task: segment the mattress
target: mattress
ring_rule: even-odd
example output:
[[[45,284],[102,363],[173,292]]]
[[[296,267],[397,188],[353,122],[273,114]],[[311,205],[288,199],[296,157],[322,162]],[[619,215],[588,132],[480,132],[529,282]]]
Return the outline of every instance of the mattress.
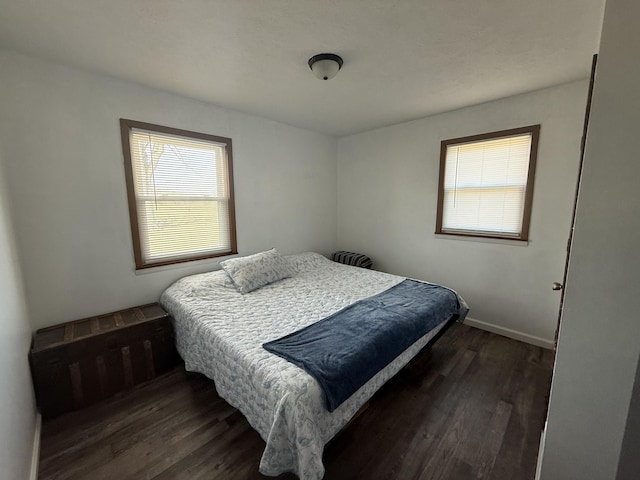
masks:
[[[266,443],[259,467],[261,473],[272,476],[291,471],[306,480],[322,479],[324,472],[322,457],[324,447],[383,384],[409,362],[446,324],[446,319],[407,349],[331,413],[326,409],[321,390],[316,380],[300,368],[265,350],[262,345],[308,326],[360,300],[382,292],[403,281],[402,277],[335,263],[316,253],[305,253],[287,257],[292,276],[244,295],[238,292],[225,272],[217,271],[186,277],[177,281],[162,294],[160,303],[173,317],[178,351],[184,360],[187,370],[201,373],[214,380],[218,394],[230,404],[240,410]],[[462,307],[466,308],[464,300],[458,298]]]

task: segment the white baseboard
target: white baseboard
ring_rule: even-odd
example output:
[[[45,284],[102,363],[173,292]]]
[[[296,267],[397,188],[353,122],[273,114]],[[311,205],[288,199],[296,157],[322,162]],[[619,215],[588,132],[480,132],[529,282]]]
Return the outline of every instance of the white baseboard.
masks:
[[[471,326],[494,333],[544,348],[549,349],[554,349],[554,341],[520,332],[472,318],[466,317],[463,323]]]
[[[38,476],[38,471],[40,448],[41,431],[42,423],[42,416],[38,411],[36,418],[33,447],[32,454],[31,465],[30,480],[37,480]]]

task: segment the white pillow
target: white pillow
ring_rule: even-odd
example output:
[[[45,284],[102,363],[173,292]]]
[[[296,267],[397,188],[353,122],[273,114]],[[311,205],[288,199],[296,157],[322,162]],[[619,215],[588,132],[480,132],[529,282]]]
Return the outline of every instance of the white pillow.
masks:
[[[226,260],[220,263],[221,268],[227,273],[240,293],[245,294],[271,283],[290,277],[290,269],[287,262],[275,249],[262,252],[248,256]]]

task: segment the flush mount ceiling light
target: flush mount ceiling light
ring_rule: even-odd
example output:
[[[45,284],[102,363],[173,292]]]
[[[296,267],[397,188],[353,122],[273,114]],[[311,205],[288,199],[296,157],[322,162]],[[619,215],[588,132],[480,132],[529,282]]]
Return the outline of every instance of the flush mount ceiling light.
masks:
[[[338,55],[330,53],[323,53],[312,56],[308,61],[309,66],[316,77],[323,80],[327,80],[333,78],[341,68],[343,64],[343,59]]]

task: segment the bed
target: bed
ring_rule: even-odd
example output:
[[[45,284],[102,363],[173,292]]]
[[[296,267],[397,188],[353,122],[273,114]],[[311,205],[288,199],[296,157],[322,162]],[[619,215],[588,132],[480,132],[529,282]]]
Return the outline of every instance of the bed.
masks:
[[[387,380],[401,369],[448,324],[451,318],[442,318],[435,327],[416,341],[351,395],[331,412],[327,408],[321,386],[309,373],[283,358],[267,351],[263,345],[314,324],[356,303],[385,292],[406,280],[402,277],[336,263],[315,252],[284,257],[285,278],[268,284],[244,293],[232,272],[222,270],[186,277],[177,281],[162,294],[160,303],[173,317],[178,351],[184,360],[186,370],[201,373],[214,380],[219,395],[241,412],[266,443],[259,467],[261,473],[272,476],[291,471],[304,480],[322,479],[324,472],[322,457],[324,447]],[[456,317],[462,321],[468,309],[463,299],[456,295],[459,308]]]

